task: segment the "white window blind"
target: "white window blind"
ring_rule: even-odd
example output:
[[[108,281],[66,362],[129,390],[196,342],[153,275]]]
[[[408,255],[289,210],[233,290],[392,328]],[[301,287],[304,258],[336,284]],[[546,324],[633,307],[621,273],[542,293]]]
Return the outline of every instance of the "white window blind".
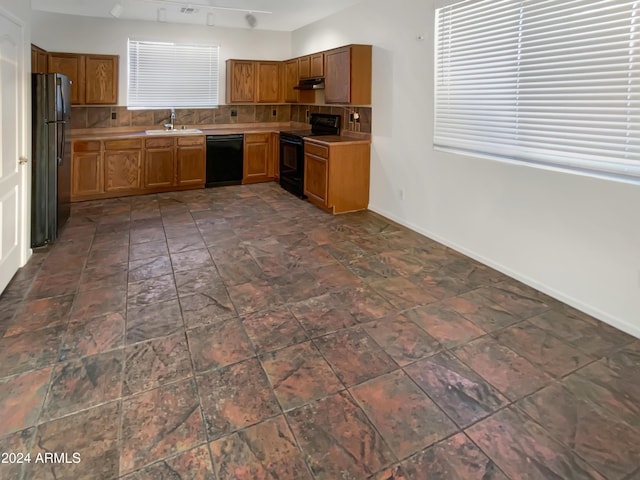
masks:
[[[127,103],[129,108],[204,107],[214,107],[218,105],[219,47],[207,45],[192,45],[128,40],[128,84]]]
[[[618,0],[467,0],[436,10],[435,121],[434,143],[438,146],[526,161],[598,172],[626,177],[640,177],[640,1]]]

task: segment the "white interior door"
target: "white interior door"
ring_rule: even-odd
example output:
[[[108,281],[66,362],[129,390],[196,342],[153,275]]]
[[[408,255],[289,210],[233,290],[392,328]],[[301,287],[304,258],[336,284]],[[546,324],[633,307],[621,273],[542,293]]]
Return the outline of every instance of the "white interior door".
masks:
[[[0,160],[0,292],[4,289],[22,263],[24,244],[23,239],[24,233],[24,193],[26,176],[23,171],[28,167],[20,163],[21,156],[26,163],[26,152],[21,151],[24,147],[24,118],[23,111],[24,89],[23,79],[24,71],[24,60],[23,26],[12,19],[0,8],[0,133],[1,137]]]

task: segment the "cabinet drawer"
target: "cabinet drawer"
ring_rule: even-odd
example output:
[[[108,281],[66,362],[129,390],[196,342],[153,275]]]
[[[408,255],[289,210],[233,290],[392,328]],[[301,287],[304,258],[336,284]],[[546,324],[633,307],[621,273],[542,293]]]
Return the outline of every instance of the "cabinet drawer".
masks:
[[[106,140],[104,143],[106,150],[113,150],[136,149],[140,149],[142,145],[141,139],[135,138],[133,139]]]
[[[322,145],[314,144],[316,143],[305,142],[304,150],[305,152],[326,159],[329,155],[329,151],[328,147]]]
[[[161,137],[163,138],[154,138],[145,140],[145,144],[146,148],[153,148],[172,147],[174,138]]]
[[[178,137],[177,140],[179,146],[200,145],[204,145],[205,141],[205,137],[203,136],[185,136],[183,137]]]
[[[97,140],[93,141],[75,141],[73,144],[73,152],[95,152],[100,151],[100,141]]]
[[[245,143],[264,143],[268,142],[270,137],[270,132],[265,132],[267,133],[249,133],[244,136]]]

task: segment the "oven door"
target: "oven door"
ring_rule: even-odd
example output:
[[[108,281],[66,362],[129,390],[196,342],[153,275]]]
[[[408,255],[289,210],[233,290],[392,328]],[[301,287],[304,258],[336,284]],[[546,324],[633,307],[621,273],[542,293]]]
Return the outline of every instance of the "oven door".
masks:
[[[281,135],[280,138],[280,157],[279,161],[280,167],[280,183],[282,187],[298,196],[303,197],[304,171],[304,143],[302,138],[298,137],[297,138]]]

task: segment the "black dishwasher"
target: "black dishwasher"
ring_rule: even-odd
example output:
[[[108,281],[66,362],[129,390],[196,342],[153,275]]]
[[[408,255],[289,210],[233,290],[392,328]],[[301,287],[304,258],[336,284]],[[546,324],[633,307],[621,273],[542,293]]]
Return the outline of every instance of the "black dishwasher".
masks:
[[[243,176],[243,134],[232,134],[230,135],[208,135],[206,138],[206,187],[241,184]]]

